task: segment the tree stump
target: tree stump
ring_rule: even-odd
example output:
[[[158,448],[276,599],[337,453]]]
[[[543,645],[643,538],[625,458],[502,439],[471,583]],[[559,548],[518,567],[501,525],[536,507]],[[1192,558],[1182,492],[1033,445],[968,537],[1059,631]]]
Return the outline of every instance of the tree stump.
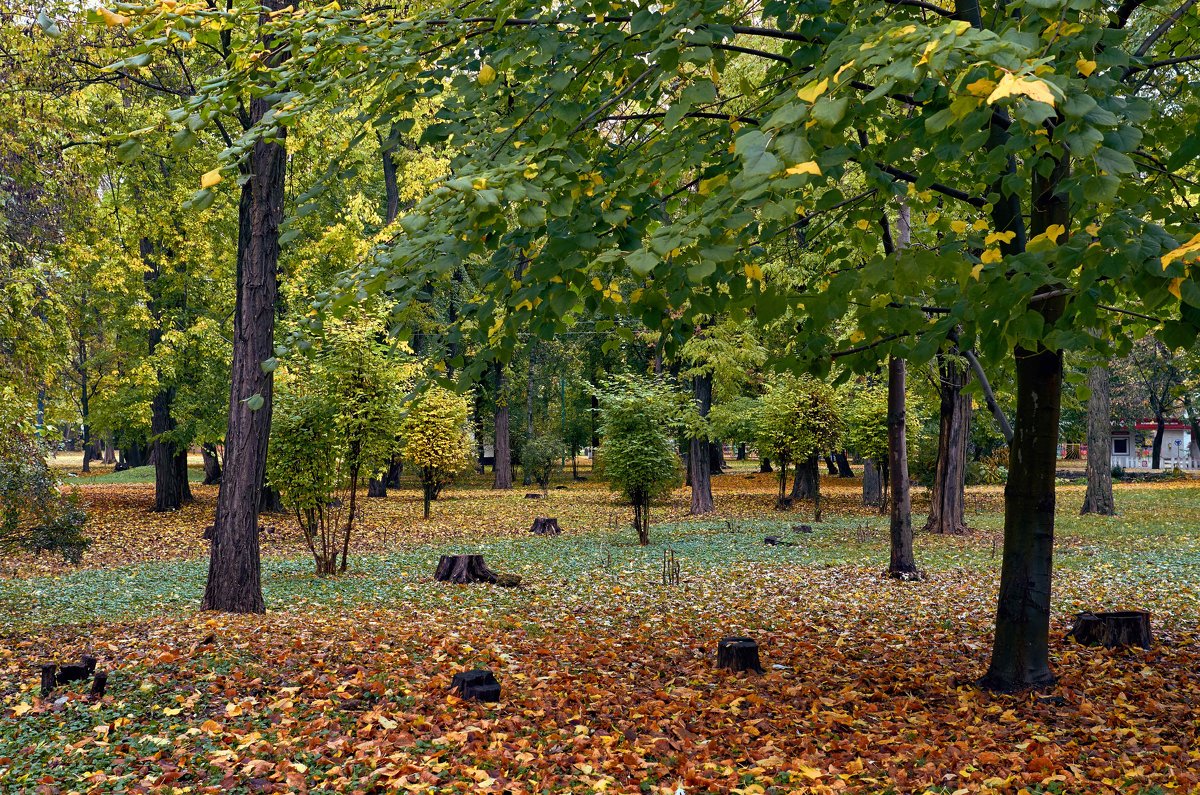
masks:
[[[56,683],[62,685],[70,682],[86,680],[89,676],[86,663],[80,663],[74,664],[61,665],[56,676]]]
[[[54,689],[56,685],[56,672],[57,666],[54,664],[45,664],[41,666],[41,688],[40,693],[42,698],[46,698]]]
[[[532,492],[530,493],[526,493],[524,496],[525,499],[543,499],[543,494],[536,492]]]
[[[752,638],[735,636],[722,639],[718,644],[717,657],[717,667],[737,672],[742,671],[752,671],[761,674],[763,670],[760,663],[757,643]]]
[[[795,532],[810,534],[814,532],[812,526],[807,524],[801,524],[797,525],[793,525],[791,529]]]
[[[84,655],[81,659],[81,663],[85,668],[87,675],[91,675],[95,673],[97,661],[95,657],[88,655]]]
[[[796,546],[795,543],[786,541],[777,536],[768,536],[764,538],[764,544],[775,546]]]
[[[96,672],[90,691],[90,695],[97,698],[102,698],[105,694],[108,676],[106,672]]]
[[[1067,635],[1083,645],[1102,645],[1109,649],[1136,645],[1146,649],[1151,647],[1153,639],[1150,623],[1150,614],[1145,611],[1117,611],[1096,613],[1086,612],[1078,614],[1074,625]]]
[[[496,572],[490,570],[484,562],[482,555],[441,555],[434,580],[459,584],[496,583],[499,577]]]
[[[557,517],[536,517],[529,532],[540,535],[560,535],[562,531],[557,522]]]
[[[500,687],[494,675],[488,669],[478,669],[455,674],[452,679],[451,691],[457,690],[463,699],[490,702],[500,701]]]

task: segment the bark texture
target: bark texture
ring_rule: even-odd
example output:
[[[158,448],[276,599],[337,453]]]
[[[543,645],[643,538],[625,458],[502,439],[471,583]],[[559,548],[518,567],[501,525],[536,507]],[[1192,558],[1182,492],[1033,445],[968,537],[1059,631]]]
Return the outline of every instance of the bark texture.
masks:
[[[888,571],[889,576],[905,580],[917,579],[920,575],[915,560],[913,549],[913,530],[911,516],[911,498],[908,468],[906,430],[906,362],[902,358],[890,357],[888,371],[888,426],[890,490],[890,559]]]
[[[1105,366],[1096,366],[1089,369],[1088,382],[1089,387],[1087,443],[1088,447],[1087,468],[1087,486],[1080,514],[1114,515],[1115,511],[1112,483],[1112,463],[1111,459],[1112,437],[1109,372]]]
[[[948,354],[939,354],[938,363],[940,403],[938,449],[929,516],[924,531],[941,534],[965,534],[968,530],[965,521],[965,480],[971,409],[971,398],[963,391],[969,379],[967,369],[955,354],[956,350],[952,348]]]
[[[709,513],[714,510],[714,506],[711,485],[712,462],[710,449],[711,445],[707,438],[693,438],[689,440],[688,472],[691,489],[690,514],[697,515]],[[697,375],[693,380],[693,394],[700,416],[707,418],[712,404],[712,374]]]
[[[252,146],[239,203],[239,230],[233,354],[228,426],[226,436],[226,464],[217,504],[207,581],[201,609],[237,613],[265,613],[261,582],[258,518],[259,501],[265,470],[272,409],[273,374],[262,370],[261,364],[273,356],[273,337],[278,286],[279,228],[282,219],[285,184],[286,151],[282,143],[259,141]],[[259,121],[271,106],[267,98],[255,98],[250,105],[251,123]],[[286,5],[285,0],[266,0],[263,16]]]
[[[493,367],[497,406],[494,419],[494,436],[493,489],[512,489],[512,474],[509,417],[509,410],[506,392],[506,380],[502,365],[497,362]]]

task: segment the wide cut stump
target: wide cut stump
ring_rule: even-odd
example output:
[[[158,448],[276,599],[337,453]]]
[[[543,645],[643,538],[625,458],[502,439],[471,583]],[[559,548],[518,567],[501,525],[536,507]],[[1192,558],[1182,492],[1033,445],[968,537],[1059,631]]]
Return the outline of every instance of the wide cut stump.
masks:
[[[482,555],[474,554],[470,555],[441,555],[439,561],[434,580],[459,584],[488,583],[497,583],[499,575],[486,566]]]
[[[759,674],[763,673],[759,658],[758,644],[752,638],[735,636],[725,638],[719,641],[717,652],[717,667],[737,672],[742,671],[753,671]]]
[[[556,517],[536,517],[529,532],[540,535],[558,535],[562,533]]]
[[[1067,634],[1081,644],[1090,646],[1101,645],[1107,648],[1117,648],[1137,645],[1148,650],[1152,646],[1153,638],[1150,623],[1150,612],[1136,610],[1093,613],[1087,612],[1077,614],[1074,626]]]
[[[457,690],[463,699],[490,702],[500,701],[500,687],[493,673],[486,669],[477,669],[456,674],[452,677],[451,690]]]

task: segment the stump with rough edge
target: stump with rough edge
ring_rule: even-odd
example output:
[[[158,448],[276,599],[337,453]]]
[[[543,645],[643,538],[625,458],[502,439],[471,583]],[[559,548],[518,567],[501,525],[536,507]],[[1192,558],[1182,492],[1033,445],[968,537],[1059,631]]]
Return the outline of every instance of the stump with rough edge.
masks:
[[[82,681],[89,678],[89,674],[86,663],[81,663],[77,664],[64,664],[59,667],[56,677],[57,684],[61,685],[76,681]]]
[[[56,676],[57,665],[53,664],[45,664],[41,666],[41,686],[40,693],[42,698],[46,698],[54,689],[57,683]]]
[[[506,587],[514,587],[521,585],[521,578],[516,575],[499,574],[491,570],[484,562],[482,555],[441,555],[434,580],[458,584],[490,583]]]
[[[558,535],[562,533],[556,517],[536,517],[529,532],[540,535]]]
[[[95,673],[90,691],[90,695],[96,698],[102,698],[105,694],[108,676],[106,672],[101,671]]]
[[[525,499],[542,499],[544,495],[542,493],[534,492],[526,493],[524,496]]]
[[[1094,613],[1088,612],[1077,614],[1074,626],[1066,635],[1085,645],[1101,645],[1107,648],[1117,648],[1137,645],[1147,650],[1152,646],[1153,638],[1150,623],[1150,614],[1145,611],[1136,610]]]
[[[763,673],[759,658],[758,644],[752,639],[747,637],[729,637],[719,640],[717,654],[717,667],[737,672],[744,671],[753,671],[759,674]]]
[[[468,700],[475,700],[489,702],[495,702],[500,700],[500,687],[494,675],[488,669],[477,669],[456,674],[452,677],[451,690],[458,691],[461,698]]]

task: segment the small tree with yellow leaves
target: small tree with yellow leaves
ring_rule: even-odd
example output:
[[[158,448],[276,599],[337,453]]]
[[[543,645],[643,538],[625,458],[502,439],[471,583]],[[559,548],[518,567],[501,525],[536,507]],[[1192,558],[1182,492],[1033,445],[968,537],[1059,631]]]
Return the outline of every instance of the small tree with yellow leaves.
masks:
[[[431,502],[436,499],[444,487],[451,484],[461,474],[471,468],[473,461],[470,436],[467,432],[469,401],[467,397],[433,385],[413,400],[401,425],[402,459],[419,472],[424,497],[424,517],[429,518]]]

